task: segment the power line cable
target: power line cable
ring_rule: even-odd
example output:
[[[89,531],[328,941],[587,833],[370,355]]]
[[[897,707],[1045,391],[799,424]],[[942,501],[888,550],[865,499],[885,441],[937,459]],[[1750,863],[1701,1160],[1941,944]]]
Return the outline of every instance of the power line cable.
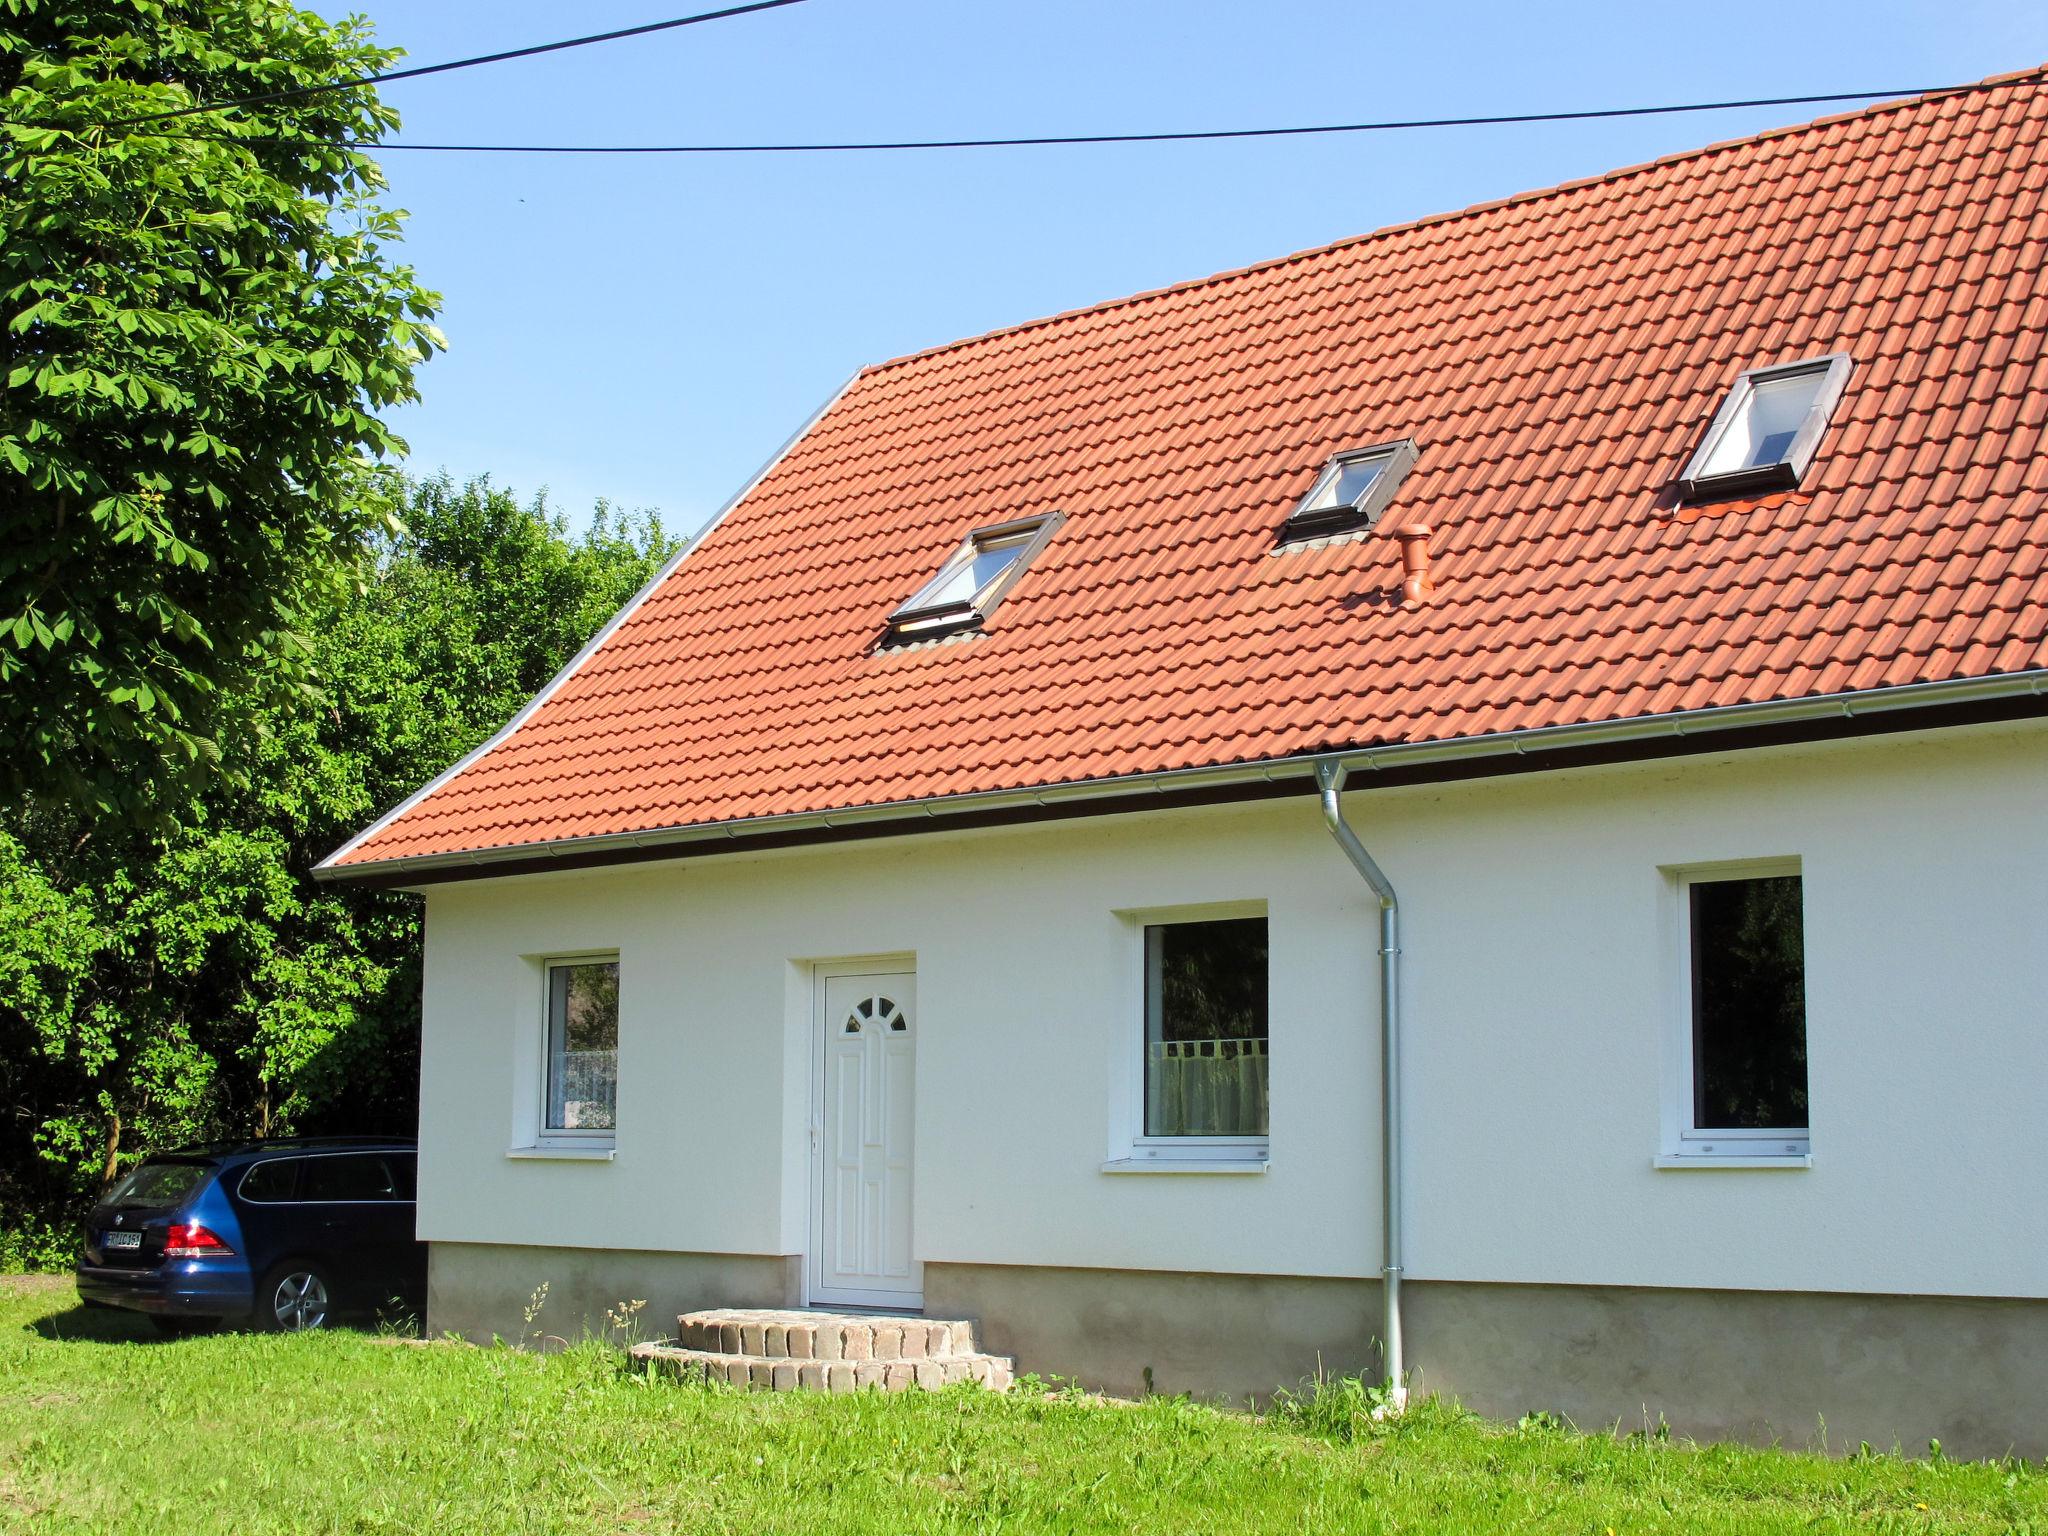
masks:
[[[213,102],[106,123],[107,128],[125,128],[233,109],[301,98],[364,85],[402,81],[673,30],[709,22],[800,4],[805,0],[755,0],[745,4],[610,31],[433,64]]]
[[[623,145],[521,144],[343,141],[343,147],[355,149],[453,153],[573,155],[691,155],[841,153],[1131,144],[1231,140],[1568,122],[1961,94],[2044,84],[2042,74],[1953,85],[1721,100],[1650,106],[1272,127],[1148,132],[904,140]],[[221,135],[189,135],[249,144],[324,145],[327,141]]]

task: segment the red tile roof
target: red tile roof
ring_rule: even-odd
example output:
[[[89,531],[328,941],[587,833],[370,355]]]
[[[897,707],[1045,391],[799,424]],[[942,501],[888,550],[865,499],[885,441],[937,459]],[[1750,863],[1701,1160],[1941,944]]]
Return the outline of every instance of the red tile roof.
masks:
[[[2048,285],[2048,88],[2019,85],[1893,104],[1684,155],[942,347],[865,370],[693,550],[511,731],[330,861],[343,866],[1287,757],[1340,746],[1429,741],[2048,666]],[[1847,392],[1800,491],[1700,510],[1674,507],[1671,485],[1738,371],[1837,350],[1856,359]],[[1407,436],[1423,446],[1383,523],[1434,526],[1434,599],[1402,606],[1396,542],[1377,534],[1275,554],[1275,531],[1333,451]],[[1068,519],[978,637],[878,651],[882,621],[976,526],[1058,510]]]

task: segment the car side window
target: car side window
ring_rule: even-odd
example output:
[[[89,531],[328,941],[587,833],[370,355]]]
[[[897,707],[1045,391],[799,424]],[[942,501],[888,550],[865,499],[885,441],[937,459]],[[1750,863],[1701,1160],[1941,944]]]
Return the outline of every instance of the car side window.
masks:
[[[308,1158],[301,1184],[300,1199],[307,1201],[336,1202],[363,1202],[390,1201],[400,1198],[390,1169],[382,1156],[367,1153]]]
[[[388,1159],[393,1178],[396,1199],[408,1202],[416,1200],[416,1156],[412,1154],[396,1154]]]
[[[268,1160],[253,1165],[244,1173],[237,1191],[242,1200],[255,1203],[287,1202],[294,1199],[302,1160],[290,1158]]]

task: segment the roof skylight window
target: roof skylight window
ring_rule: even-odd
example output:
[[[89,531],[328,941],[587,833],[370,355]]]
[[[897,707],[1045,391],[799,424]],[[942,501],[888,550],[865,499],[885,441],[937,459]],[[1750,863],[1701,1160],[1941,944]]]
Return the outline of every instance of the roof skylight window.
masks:
[[[1683,497],[1691,501],[1750,491],[1796,488],[1811,461],[1848,379],[1852,361],[1845,353],[1832,355],[1750,371],[1739,376],[1678,483]]]
[[[980,627],[1064,519],[1057,513],[988,526],[971,532],[928,582],[889,617],[887,640],[895,643],[934,638]]]
[[[1341,453],[1331,459],[1284,526],[1281,537],[1283,543],[1370,527],[1393,496],[1401,480],[1420,455],[1414,440],[1404,439],[1392,443]]]

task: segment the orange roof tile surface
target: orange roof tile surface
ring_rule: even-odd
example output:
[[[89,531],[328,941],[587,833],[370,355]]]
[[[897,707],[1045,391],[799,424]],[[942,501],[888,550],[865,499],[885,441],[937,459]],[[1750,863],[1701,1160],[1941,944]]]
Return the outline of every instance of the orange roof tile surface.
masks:
[[[511,732],[330,862],[342,866],[1293,756],[1332,747],[1417,742],[2048,666],[2048,286],[2048,89],[2026,83],[1889,105],[1661,161],[939,348],[865,370],[621,624]],[[1698,510],[1676,506],[1672,484],[1739,371],[1839,350],[1855,359],[1849,385],[1800,491]],[[1423,451],[1381,524],[1432,524],[1434,598],[1401,604],[1399,549],[1382,532],[1276,553],[1277,530],[1333,451],[1412,435]],[[1067,520],[978,635],[904,649],[877,649],[884,620],[976,526],[1058,510]]]

